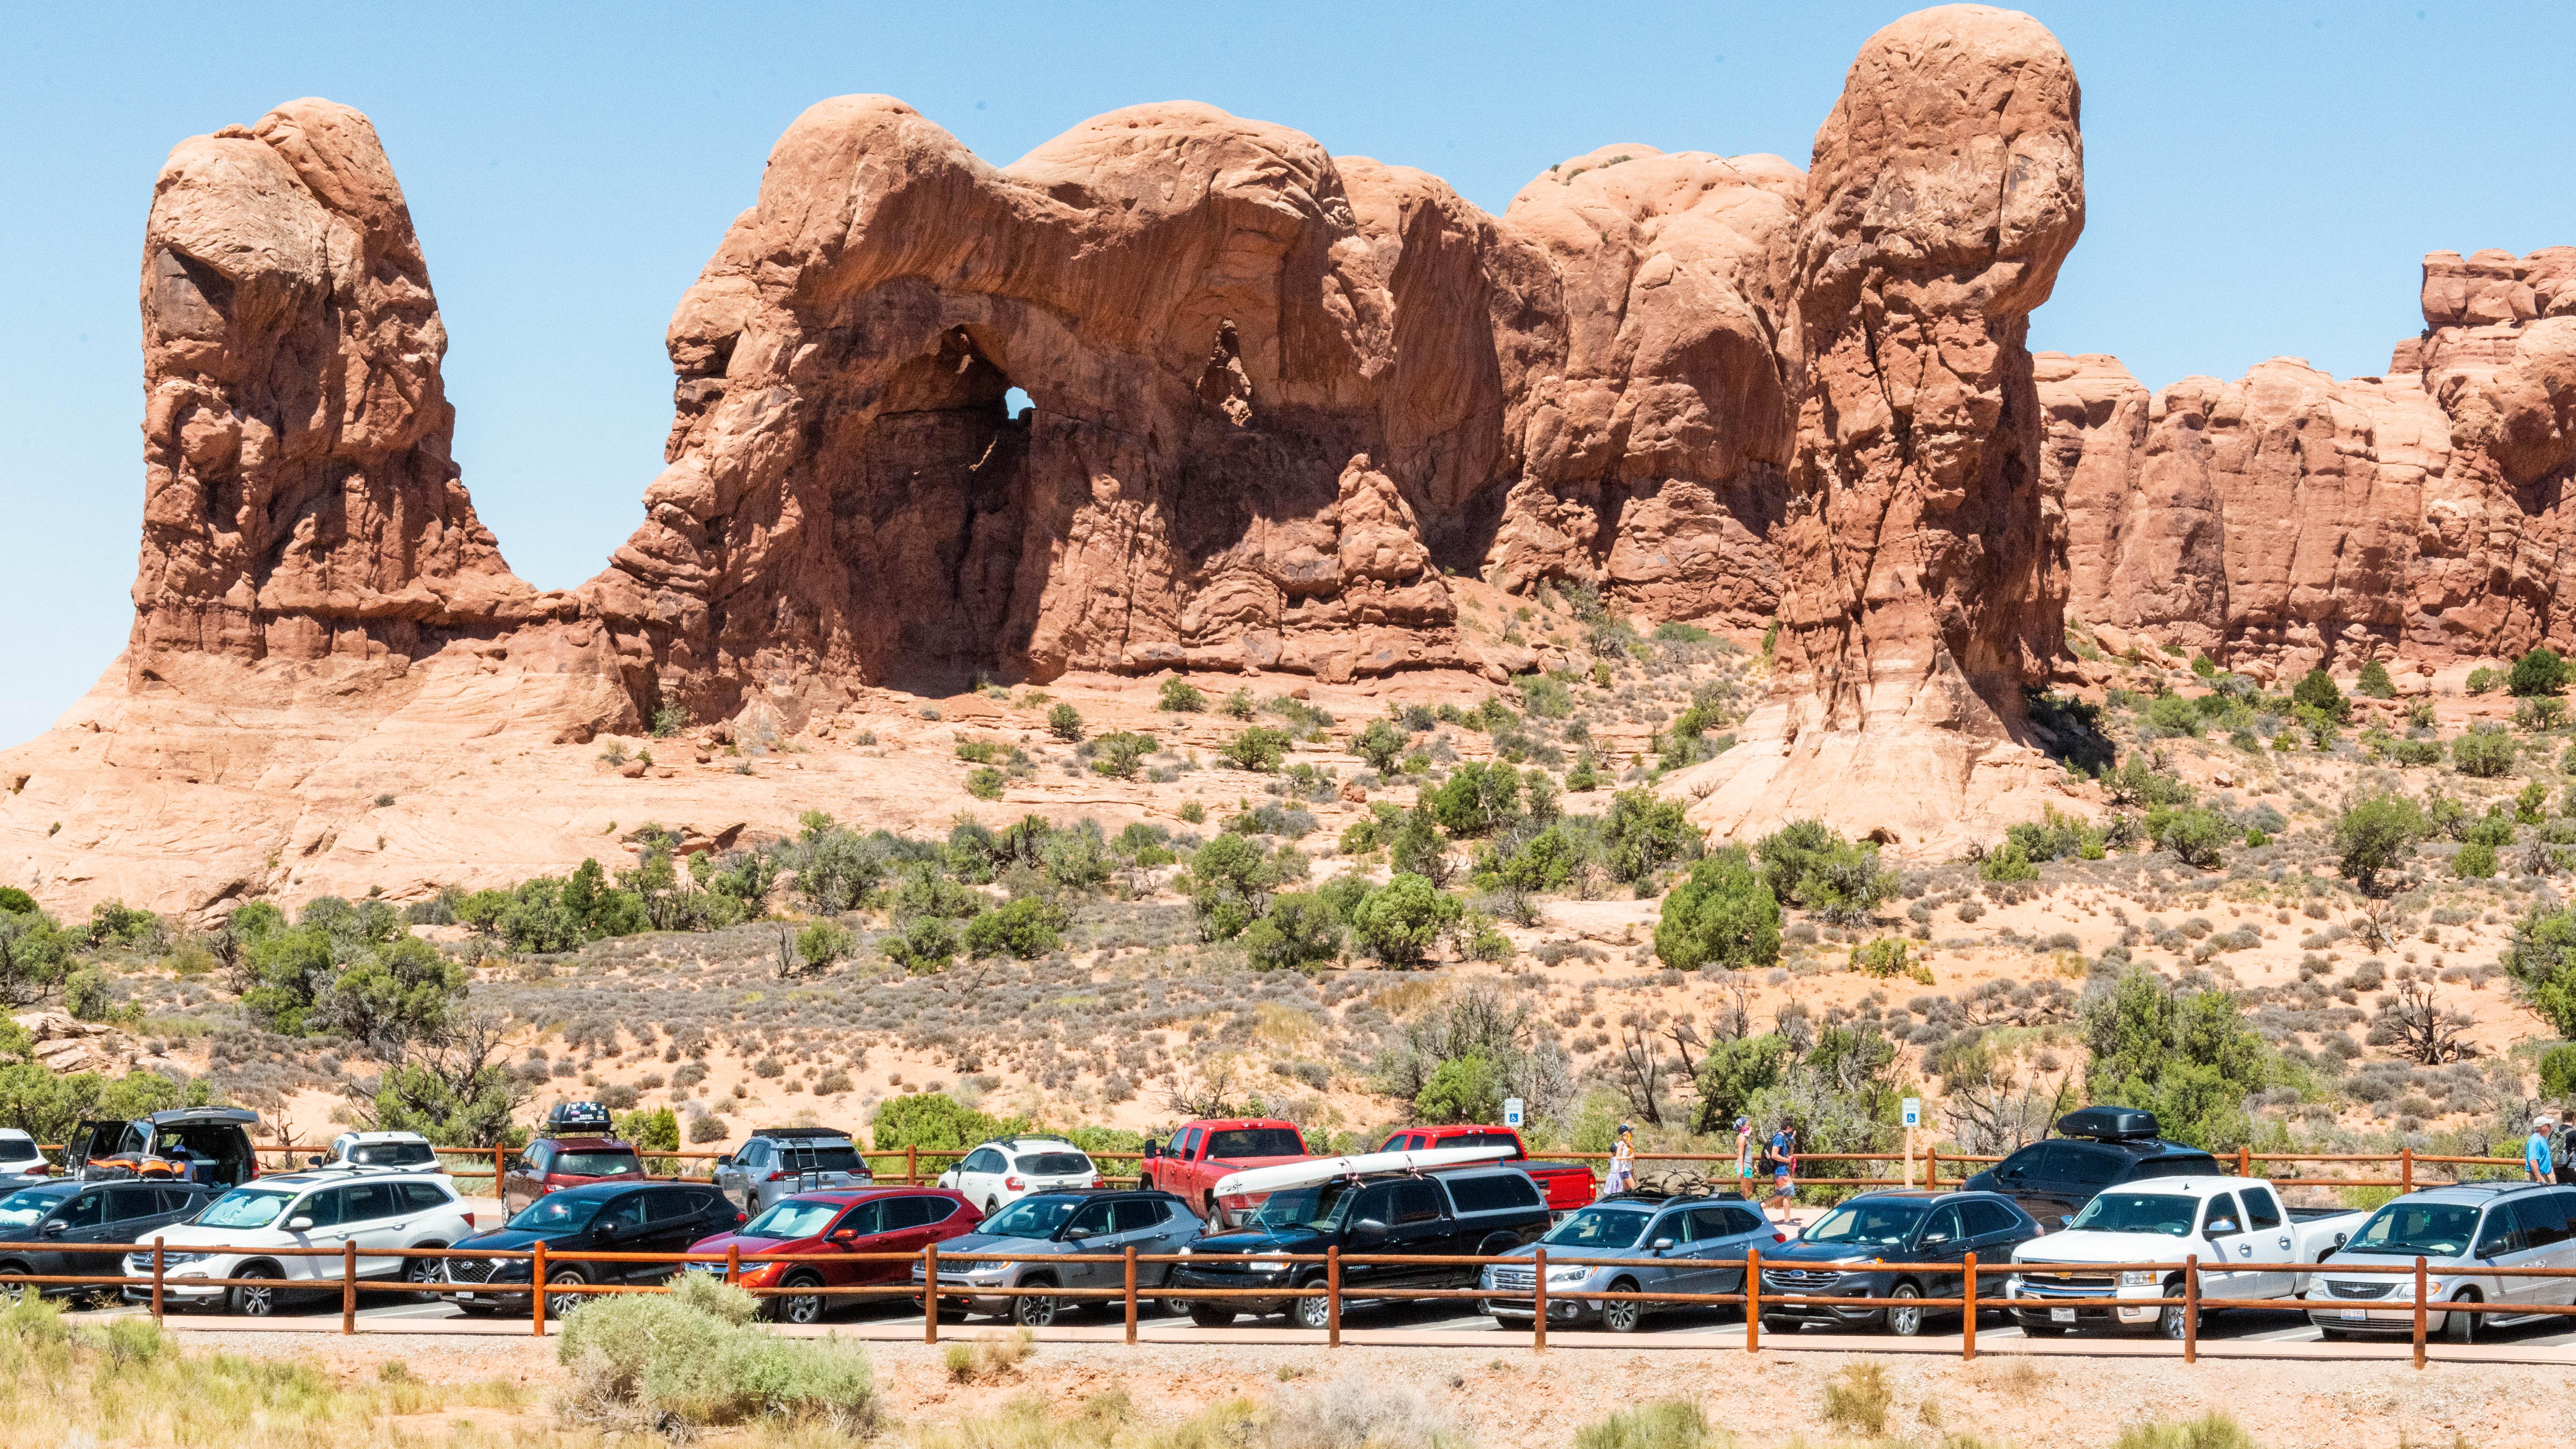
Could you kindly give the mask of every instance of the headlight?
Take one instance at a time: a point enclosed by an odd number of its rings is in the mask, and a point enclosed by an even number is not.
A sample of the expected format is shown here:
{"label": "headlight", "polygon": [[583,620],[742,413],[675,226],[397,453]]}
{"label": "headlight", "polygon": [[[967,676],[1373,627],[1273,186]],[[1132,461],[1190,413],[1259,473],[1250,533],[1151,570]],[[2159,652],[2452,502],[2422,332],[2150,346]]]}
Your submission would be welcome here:
{"label": "headlight", "polygon": [[1259,1272],[1275,1272],[1282,1271],[1287,1267],[1287,1263],[1276,1261],[1258,1261],[1250,1264],[1251,1270]]}
{"label": "headlight", "polygon": [[969,1269],[962,1275],[971,1281],[982,1282],[996,1281],[1008,1274],[1011,1265],[1006,1263],[979,1265]]}
{"label": "headlight", "polygon": [[774,1262],[751,1266],[742,1270],[737,1279],[738,1283],[760,1286],[764,1286],[780,1275],[786,1265]]}
{"label": "headlight", "polygon": [[2118,1284],[2123,1287],[2152,1286],[2158,1282],[2157,1272],[2149,1271],[2122,1271],[2118,1276]]}
{"label": "headlight", "polygon": [[1552,1284],[1568,1284],[1581,1282],[1591,1276],[1593,1269],[1580,1265],[1568,1267],[1552,1267],[1548,1274],[1548,1281]]}
{"label": "headlight", "polygon": [[1477,1286],[1481,1289],[1490,1290],[1494,1285],[1494,1270],[1490,1265],[1480,1269]]}

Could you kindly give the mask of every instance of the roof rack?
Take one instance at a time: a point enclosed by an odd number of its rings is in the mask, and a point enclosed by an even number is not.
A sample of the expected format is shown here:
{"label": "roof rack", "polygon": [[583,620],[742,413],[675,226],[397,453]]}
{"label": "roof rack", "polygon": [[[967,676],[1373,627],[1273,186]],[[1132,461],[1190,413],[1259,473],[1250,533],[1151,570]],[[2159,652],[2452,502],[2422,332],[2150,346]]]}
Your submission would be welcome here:
{"label": "roof rack", "polygon": [[853,1134],[846,1129],[818,1126],[779,1126],[757,1128],[749,1135],[761,1137],[783,1138],[790,1137],[831,1137],[845,1139],[853,1138]]}

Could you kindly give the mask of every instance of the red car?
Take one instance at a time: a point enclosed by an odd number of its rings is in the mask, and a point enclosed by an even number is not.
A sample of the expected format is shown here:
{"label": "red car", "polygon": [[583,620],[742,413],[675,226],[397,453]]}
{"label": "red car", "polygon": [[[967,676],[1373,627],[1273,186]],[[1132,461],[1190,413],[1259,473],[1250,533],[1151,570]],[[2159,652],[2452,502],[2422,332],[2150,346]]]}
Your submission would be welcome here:
{"label": "red car", "polygon": [[565,1188],[600,1182],[645,1181],[644,1167],[633,1144],[611,1137],[542,1138],[530,1144],[504,1175],[500,1191],[505,1214],[513,1215],[540,1197]]}
{"label": "red car", "polygon": [[1198,1120],[1175,1130],[1168,1144],[1149,1141],[1145,1146],[1139,1187],[1172,1193],[1194,1207],[1213,1227],[1223,1220],[1213,1189],[1220,1180],[1237,1171],[1304,1160],[1311,1156],[1295,1124],[1275,1119]]}
{"label": "red car", "polygon": [[[736,1245],[745,1256],[762,1253],[815,1254],[919,1253],[926,1245],[974,1232],[982,1216],[963,1194],[938,1188],[877,1188],[804,1193],[781,1199],[735,1231],[702,1240],[688,1251],[719,1254]],[[900,1259],[868,1261],[747,1264],[736,1281],[749,1288],[803,1288],[909,1284],[914,1264]],[[836,1302],[822,1293],[788,1294],[766,1298],[769,1315],[779,1321],[803,1325],[819,1321]],[[692,1270],[722,1271],[722,1264],[691,1263]],[[839,1302],[869,1302],[877,1299],[853,1295]]]}

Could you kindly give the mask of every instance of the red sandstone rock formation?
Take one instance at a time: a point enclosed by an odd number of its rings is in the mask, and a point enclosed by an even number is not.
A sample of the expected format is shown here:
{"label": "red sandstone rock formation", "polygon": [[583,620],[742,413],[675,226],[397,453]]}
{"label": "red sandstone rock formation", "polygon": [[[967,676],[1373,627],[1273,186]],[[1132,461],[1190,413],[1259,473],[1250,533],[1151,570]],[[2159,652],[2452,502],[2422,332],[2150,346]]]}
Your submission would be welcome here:
{"label": "red sandstone rock formation", "polygon": [[2517,654],[2539,642],[2576,646],[2576,604],[2559,585],[2568,527],[2562,497],[2576,445],[2576,249],[2552,248],[2518,260],[2502,252],[2434,253],[2424,264],[2424,333],[2397,346],[2387,375],[2338,381],[2295,358],[2272,359],[2234,383],[2187,377],[2150,400],[2111,358],[2040,358],[2040,393],[2051,418],[2047,466],[2070,515],[2071,613],[2080,620],[2137,629],[2263,675],[2393,656],[2428,665]]}
{"label": "red sandstone rock formation", "polygon": [[1705,769],[1702,821],[1730,833],[1805,815],[1907,844],[1980,832],[2003,794],[2038,784],[2045,761],[2022,743],[2022,687],[2045,679],[2062,635],[2064,518],[2043,483],[2040,410],[2025,340],[2028,312],[2046,299],[2084,218],[2078,90],[2072,66],[2050,32],[2029,17],[1979,6],[1946,6],[1901,19],[1869,40],[1817,140],[1794,269],[1800,406],[1786,522],[1779,531],[1783,583],[1776,695],[1748,724],[1746,742]]}
{"label": "red sandstone rock formation", "polygon": [[447,341],[403,195],[370,122],[350,108],[311,98],[175,147],[159,178],[147,222],[141,296],[145,359],[145,521],[129,664],[141,678],[162,654],[210,653],[238,659],[417,656],[454,631],[486,633],[545,613],[545,602],[510,573],[468,500],[449,450],[453,420],[439,371]]}

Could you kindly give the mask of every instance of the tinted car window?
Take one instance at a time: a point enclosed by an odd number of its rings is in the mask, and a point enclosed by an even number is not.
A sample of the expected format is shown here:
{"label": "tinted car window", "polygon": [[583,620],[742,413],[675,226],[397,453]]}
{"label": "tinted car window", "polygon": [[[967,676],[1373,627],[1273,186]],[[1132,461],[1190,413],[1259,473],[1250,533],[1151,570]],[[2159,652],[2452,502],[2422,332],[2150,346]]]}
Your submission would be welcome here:
{"label": "tinted car window", "polygon": [[1204,1129],[1193,1127],[1183,1133],[1174,1150],[1178,1155],[1191,1160],[1196,1160],[1196,1149]]}
{"label": "tinted car window", "polygon": [[2569,1224],[2565,1208],[2558,1194],[2543,1192],[2520,1197],[2513,1201],[2515,1217],[2521,1230],[2522,1246],[2526,1248],[2553,1247],[2569,1238]]}
{"label": "tinted car window", "polygon": [[1968,1231],[1971,1236],[1980,1237],[2013,1231],[2019,1227],[2019,1222],[2012,1212],[2000,1204],[1985,1200],[1972,1200],[1961,1205]]}
{"label": "tinted car window", "polygon": [[1077,1212],[1064,1231],[1067,1236],[1079,1232],[1089,1235],[1104,1235],[1111,1231],[1113,1218],[1112,1204],[1107,1201],[1095,1201],[1086,1204]]}
{"label": "tinted car window", "polygon": [[65,1206],[55,1217],[71,1228],[87,1228],[99,1226],[106,1221],[107,1195],[104,1190],[93,1190],[82,1193]]}
{"label": "tinted car window", "polygon": [[1668,1239],[1678,1244],[1691,1242],[1693,1237],[1693,1226],[1690,1213],[1686,1211],[1664,1213],[1655,1220],[1649,1231],[1648,1237],[1650,1242],[1660,1239]]}
{"label": "tinted car window", "polygon": [[924,1226],[943,1220],[954,1207],[948,1199],[926,1196],[907,1196],[890,1200],[887,1210],[887,1222],[889,1230]]}
{"label": "tinted car window", "polygon": [[159,1191],[155,1186],[139,1184],[125,1184],[110,1189],[109,1222],[152,1216],[159,1210]]}
{"label": "tinted car window", "polygon": [[1472,1177],[1447,1179],[1446,1184],[1457,1210],[1461,1212],[1481,1212],[1537,1206],[1540,1200],[1534,1184],[1518,1173],[1497,1173]]}
{"label": "tinted car window", "polygon": [[[884,1231],[885,1200],[877,1199],[854,1205],[837,1223],[836,1230],[852,1230],[863,1236],[872,1235]],[[787,1207],[788,1203],[781,1203],[779,1207]]]}
{"label": "tinted car window", "polygon": [[631,1149],[587,1149],[562,1151],[550,1169],[554,1174],[598,1177],[641,1176],[641,1163]]}
{"label": "tinted car window", "polygon": [[1963,1235],[1958,1209],[1954,1206],[1946,1206],[1936,1210],[1925,1224],[1919,1241],[1957,1242]]}
{"label": "tinted car window", "polygon": [[2518,1251],[2521,1245],[2514,1214],[2508,1204],[2496,1204],[2489,1209],[2474,1251],[2478,1256],[2494,1256]]}
{"label": "tinted car window", "polygon": [[1398,1223],[1413,1223],[1437,1220],[1444,1214],[1438,1190],[1428,1181],[1413,1180],[1397,1184],[1395,1202]]}
{"label": "tinted car window", "polygon": [[2136,1163],[2128,1174],[2133,1179],[2168,1177],[2220,1175],[2215,1159],[2206,1154],[2181,1153],[2144,1159]]}
{"label": "tinted car window", "polygon": [[1156,1227],[1166,1220],[1165,1204],[1151,1199],[1123,1199],[1115,1202],[1115,1230],[1122,1234]]}
{"label": "tinted car window", "polygon": [[1306,1150],[1303,1141],[1295,1130],[1284,1128],[1245,1128],[1213,1132],[1209,1139],[1208,1156],[1220,1158],[1303,1156]]}
{"label": "tinted car window", "polygon": [[1092,1171],[1092,1164],[1087,1157],[1079,1153],[1055,1152],[1039,1152],[1020,1157],[1017,1168],[1023,1173],[1036,1176],[1069,1176]]}
{"label": "tinted car window", "polygon": [[2254,1229],[2278,1228],[2282,1220],[2277,1204],[2268,1190],[2260,1188],[2249,1188],[2242,1191],[2242,1201],[2248,1215],[2248,1227]]}
{"label": "tinted car window", "polygon": [[0,1164],[15,1164],[34,1161],[41,1156],[32,1139],[0,1138]]}
{"label": "tinted car window", "polygon": [[342,1194],[338,1189],[313,1192],[296,1208],[290,1212],[289,1217],[303,1216],[310,1219],[312,1227],[318,1228],[335,1226],[343,1221]]}
{"label": "tinted car window", "polygon": [[822,1142],[814,1145],[811,1151],[811,1168],[816,1171],[849,1173],[863,1170],[864,1166],[854,1146],[846,1142]]}
{"label": "tinted car window", "polygon": [[361,1183],[343,1188],[342,1223],[371,1222],[399,1215],[407,1209],[390,1183]]}
{"label": "tinted car window", "polygon": [[1381,1185],[1369,1188],[1362,1192],[1353,1205],[1350,1222],[1374,1221],[1383,1224],[1391,1224],[1395,1219],[1395,1195],[1392,1186]]}
{"label": "tinted car window", "polygon": [[398,1185],[410,1210],[419,1211],[433,1210],[447,1206],[453,1199],[437,1184],[415,1181]]}
{"label": "tinted car window", "polygon": [[2213,1234],[2238,1232],[2244,1230],[2244,1220],[2240,1215],[2233,1194],[2221,1193],[2208,1200],[2202,1213],[2201,1222],[2203,1232]]}
{"label": "tinted car window", "polygon": [[1692,1213],[1694,1240],[1709,1240],[1731,1236],[1744,1231],[1737,1214],[1732,1210],[1721,1207],[1695,1209]]}
{"label": "tinted car window", "polygon": [[1033,1238],[1051,1238],[1076,1207],[1077,1200],[1067,1196],[1025,1197],[983,1223],[983,1232],[997,1236]]}
{"label": "tinted car window", "polygon": [[352,1164],[375,1166],[433,1166],[436,1161],[435,1151],[425,1143],[394,1143],[355,1144],[349,1151],[347,1160]]}
{"label": "tinted car window", "polygon": [[2006,1157],[1994,1170],[1997,1180],[2011,1184],[2019,1184],[2036,1179],[2047,1149],[2045,1144],[2032,1144],[2017,1150]]}
{"label": "tinted car window", "polygon": [[2119,1177],[2126,1162],[2123,1155],[2096,1147],[2065,1142],[2050,1143],[2042,1175],[2049,1180],[2090,1188],[2107,1186]]}

